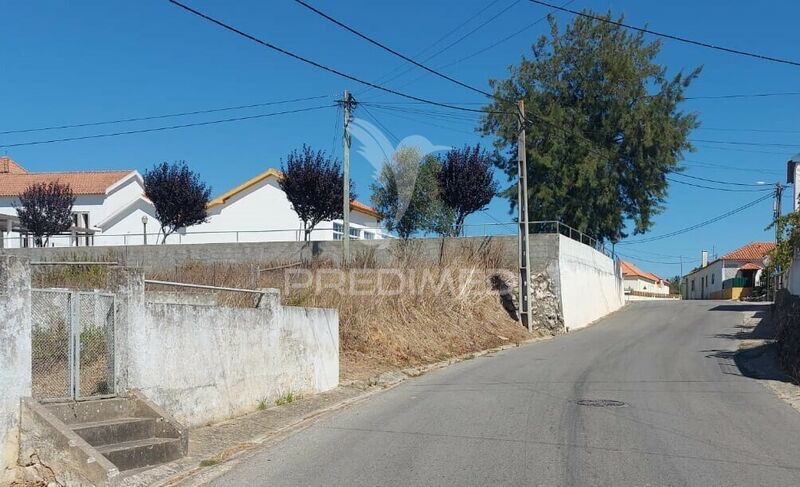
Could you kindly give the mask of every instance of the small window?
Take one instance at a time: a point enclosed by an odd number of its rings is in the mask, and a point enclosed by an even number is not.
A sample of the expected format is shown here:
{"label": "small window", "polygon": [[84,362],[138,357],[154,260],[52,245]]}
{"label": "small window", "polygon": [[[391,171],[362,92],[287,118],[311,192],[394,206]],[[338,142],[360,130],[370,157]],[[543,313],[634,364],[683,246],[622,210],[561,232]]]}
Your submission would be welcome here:
{"label": "small window", "polygon": [[691,291],[694,291],[695,289],[695,281],[693,278],[691,281]]}
{"label": "small window", "polygon": [[711,276],[711,284],[713,285],[715,281],[715,276],[713,273]]}
{"label": "small window", "polygon": [[372,232],[364,231],[363,234],[363,238],[366,240],[371,240],[375,238],[375,234]]}
{"label": "small window", "polygon": [[333,239],[336,240],[342,240],[343,234],[343,224],[333,222]]}
{"label": "small window", "polygon": [[359,239],[360,237],[360,229],[351,227],[349,230],[349,233],[352,239]]}

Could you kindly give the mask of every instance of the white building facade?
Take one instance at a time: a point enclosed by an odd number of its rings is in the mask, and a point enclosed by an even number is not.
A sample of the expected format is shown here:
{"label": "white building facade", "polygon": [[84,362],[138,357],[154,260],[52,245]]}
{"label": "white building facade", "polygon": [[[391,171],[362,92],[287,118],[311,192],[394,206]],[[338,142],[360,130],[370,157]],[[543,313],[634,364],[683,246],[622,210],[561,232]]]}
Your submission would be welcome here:
{"label": "white building facade", "polygon": [[[146,198],[142,176],[134,170],[69,172],[30,172],[4,155],[0,160],[0,239],[3,247],[12,248],[32,246],[34,241],[18,223],[16,208],[19,204],[19,195],[32,184],[58,181],[70,186],[76,198],[73,208],[73,227],[63,234],[50,237],[47,245],[60,247],[90,245],[105,246],[153,244],[161,241],[154,205]],[[302,223],[278,183],[280,172],[270,169],[208,202],[208,222],[180,230],[167,238],[167,244],[285,241],[304,241]],[[350,239],[376,239],[385,237],[379,226],[378,212],[362,203],[353,200],[350,213]],[[310,235],[310,240],[337,240],[342,238],[342,220],[320,222]]]}
{"label": "white building facade", "polygon": [[700,267],[692,271],[684,278],[683,289],[683,295],[685,299],[736,299],[746,296],[759,284],[764,267],[764,258],[774,247],[774,243],[768,242],[753,242],[728,253],[706,265],[706,258],[704,254]]}

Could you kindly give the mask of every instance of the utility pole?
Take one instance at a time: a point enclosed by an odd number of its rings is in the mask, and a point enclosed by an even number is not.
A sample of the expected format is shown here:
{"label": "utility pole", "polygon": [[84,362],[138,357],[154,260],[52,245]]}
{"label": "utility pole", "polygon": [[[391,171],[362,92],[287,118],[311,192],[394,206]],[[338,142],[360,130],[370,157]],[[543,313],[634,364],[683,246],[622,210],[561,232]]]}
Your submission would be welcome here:
{"label": "utility pole", "polygon": [[[781,215],[781,202],[783,187],[780,181],[775,184],[775,197],[773,207],[773,222],[776,222]],[[779,281],[782,270],[780,266],[776,266],[772,280],[771,278],[773,290],[773,300],[777,294]],[[776,223],[774,223],[775,229],[775,244],[778,245],[781,239],[781,226]],[[769,289],[767,294],[769,299]]]}
{"label": "utility pole", "polygon": [[531,299],[529,277],[530,268],[529,259],[529,235],[527,177],[525,120],[524,100],[518,100],[518,137],[517,141],[518,149],[518,208],[519,214],[518,218],[519,272],[519,316],[523,326],[527,327],[528,331],[532,331],[532,324],[530,318],[530,304]]}
{"label": "utility pole", "polygon": [[[775,186],[775,196],[773,208],[773,221],[777,221],[781,214],[781,202],[783,187],[779,181]],[[775,243],[778,244],[781,238],[779,226],[775,224]]]}
{"label": "utility pole", "polygon": [[355,107],[355,102],[348,90],[344,90],[343,98],[340,103],[343,108],[344,123],[343,146],[343,227],[342,232],[343,264],[345,267],[349,266],[351,261],[350,246],[350,178],[350,145],[351,141],[350,137],[349,126],[351,119],[351,108]]}

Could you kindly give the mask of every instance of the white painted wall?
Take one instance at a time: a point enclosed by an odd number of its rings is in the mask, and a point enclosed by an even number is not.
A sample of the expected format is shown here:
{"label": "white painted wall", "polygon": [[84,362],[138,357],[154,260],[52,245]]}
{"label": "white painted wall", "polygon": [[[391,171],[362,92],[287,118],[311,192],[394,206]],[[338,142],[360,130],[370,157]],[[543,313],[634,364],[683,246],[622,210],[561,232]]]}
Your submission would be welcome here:
{"label": "white painted wall", "polygon": [[31,368],[31,324],[30,267],[27,260],[11,256],[0,256],[0,334],[0,485],[10,485],[18,459],[19,445],[20,402],[22,397],[30,397],[32,391]]}
{"label": "white painted wall", "polygon": [[645,279],[639,276],[623,276],[624,282],[624,289],[627,291],[632,291],[662,294],[669,294],[669,285],[662,281],[658,283]]}
{"label": "white painted wall", "polygon": [[618,262],[591,247],[559,234],[559,275],[561,286],[562,309],[565,326],[569,329],[577,329],[585,326],[622,307],[625,302],[622,276]]}
{"label": "white painted wall", "polygon": [[129,354],[125,374],[128,387],[141,390],[145,396],[166,410],[185,425],[194,426],[222,420],[254,411],[262,399],[271,406],[278,397],[289,392],[307,394],[325,391],[337,386],[339,373],[339,331],[337,310],[327,309],[282,307],[277,293],[266,295],[260,308],[231,308],[200,305],[146,302],[142,311],[128,329],[127,349],[133,351]]}
{"label": "white painted wall", "polygon": [[[271,177],[231,197],[224,204],[213,207],[209,210],[209,221],[187,229],[169,243],[199,243],[285,241],[303,241],[302,223],[285,194],[280,188],[276,178]],[[375,228],[380,225],[375,218],[358,212],[351,212],[351,226],[360,229],[366,227]],[[311,235],[311,240],[333,240],[333,222],[327,221],[317,225]]]}

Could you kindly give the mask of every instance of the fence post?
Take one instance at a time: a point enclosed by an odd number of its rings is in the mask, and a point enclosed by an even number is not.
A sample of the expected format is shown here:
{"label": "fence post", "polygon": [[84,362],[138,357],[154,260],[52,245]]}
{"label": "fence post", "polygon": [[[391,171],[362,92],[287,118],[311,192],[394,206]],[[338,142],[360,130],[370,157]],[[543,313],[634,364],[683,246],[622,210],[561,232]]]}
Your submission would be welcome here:
{"label": "fence post", "polygon": [[19,454],[20,412],[20,402],[22,397],[30,397],[32,393],[31,369],[32,365],[31,344],[31,277],[29,261],[15,256],[0,256],[0,332],[0,336],[4,337],[0,351],[0,485],[9,485],[14,479],[10,477],[14,472]]}
{"label": "fence post", "polygon": [[131,336],[137,326],[141,327],[141,322],[145,316],[145,296],[144,273],[141,268],[125,267],[109,267],[107,277],[107,286],[110,292],[115,293],[115,322],[114,341],[116,378],[116,386],[112,389],[120,393],[136,387],[136,384],[132,384],[129,369],[132,363],[130,357],[132,352]]}

